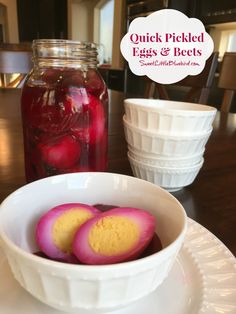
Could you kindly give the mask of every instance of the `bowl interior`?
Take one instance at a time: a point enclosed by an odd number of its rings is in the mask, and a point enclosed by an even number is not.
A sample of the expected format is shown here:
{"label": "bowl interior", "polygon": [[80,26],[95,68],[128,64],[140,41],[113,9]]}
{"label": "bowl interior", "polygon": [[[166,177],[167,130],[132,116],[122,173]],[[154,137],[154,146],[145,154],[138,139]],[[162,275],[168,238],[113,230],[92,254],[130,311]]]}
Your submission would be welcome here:
{"label": "bowl interior", "polygon": [[173,113],[176,111],[180,111],[182,112],[187,111],[196,112],[196,114],[201,113],[206,113],[208,112],[213,114],[217,111],[214,107],[206,105],[202,105],[194,103],[185,102],[179,101],[175,101],[165,100],[155,99],[135,98],[131,98],[129,99],[125,99],[124,104],[136,106],[145,109],[153,109],[157,111],[164,110],[169,110]]}
{"label": "bowl interior", "polygon": [[34,252],[38,250],[34,238],[35,226],[40,216],[52,207],[62,203],[77,202],[92,204],[105,204],[121,206],[142,208],[152,213],[157,218],[157,229],[156,231],[160,238],[164,247],[172,243],[180,234],[186,226],[186,214],[180,203],[169,193],[150,183],[136,178],[122,175],[107,173],[76,173],[51,177],[34,182],[23,187],[13,193],[1,204],[0,217],[0,236],[2,240],[12,245],[12,241],[17,246],[28,252]]}

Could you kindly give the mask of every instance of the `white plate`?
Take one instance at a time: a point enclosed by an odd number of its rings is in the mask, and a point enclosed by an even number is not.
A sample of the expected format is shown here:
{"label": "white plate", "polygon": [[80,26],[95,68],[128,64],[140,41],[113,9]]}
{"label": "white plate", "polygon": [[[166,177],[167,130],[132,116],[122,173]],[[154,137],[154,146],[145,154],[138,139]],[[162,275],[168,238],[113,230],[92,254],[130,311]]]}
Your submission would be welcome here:
{"label": "white plate", "polygon": [[[212,234],[206,229],[189,218],[189,226],[186,238],[184,244],[168,277],[160,287],[155,292],[141,300],[130,306],[118,311],[112,312],[114,314],[192,314],[198,313],[201,314],[205,313],[210,314],[236,314],[236,261],[234,257],[226,247]],[[0,250],[0,314],[62,314],[66,312],[54,310],[38,301],[20,287],[11,274],[7,261],[2,252]]]}

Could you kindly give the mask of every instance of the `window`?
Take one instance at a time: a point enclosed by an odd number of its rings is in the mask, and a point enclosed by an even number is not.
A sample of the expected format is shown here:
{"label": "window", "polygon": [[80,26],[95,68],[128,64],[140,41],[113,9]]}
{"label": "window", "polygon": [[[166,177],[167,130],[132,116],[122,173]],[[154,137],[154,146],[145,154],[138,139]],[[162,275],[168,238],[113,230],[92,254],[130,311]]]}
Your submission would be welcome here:
{"label": "window", "polygon": [[106,63],[111,64],[112,59],[112,55],[113,33],[114,11],[114,0],[108,0],[104,1],[104,0],[98,3],[97,7],[99,16],[98,17],[99,22],[98,25],[99,30],[98,31],[98,39],[97,41],[99,45],[100,63]]}
{"label": "window", "polygon": [[236,31],[233,32],[229,34],[228,43],[227,51],[232,52],[236,52]]}
{"label": "window", "polygon": [[212,25],[212,30],[211,28],[210,35],[212,36],[214,43],[214,49],[215,51],[219,51],[219,55],[220,61],[223,57],[225,52],[236,52],[236,22],[231,22],[233,23],[228,23],[218,24]]}

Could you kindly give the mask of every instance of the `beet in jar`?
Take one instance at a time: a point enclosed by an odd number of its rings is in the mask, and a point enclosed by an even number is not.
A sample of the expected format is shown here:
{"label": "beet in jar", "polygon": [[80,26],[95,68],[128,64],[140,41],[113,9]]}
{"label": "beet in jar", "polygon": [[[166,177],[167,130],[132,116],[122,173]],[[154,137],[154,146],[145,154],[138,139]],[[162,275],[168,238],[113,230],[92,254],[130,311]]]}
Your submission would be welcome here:
{"label": "beet in jar", "polygon": [[108,138],[107,121],[108,97],[106,85],[97,70],[97,50],[95,44],[63,40],[34,40],[33,45],[33,54],[34,68],[28,76],[24,85],[22,92],[21,105],[24,140],[25,165],[27,183],[51,175],[85,171],[107,171],[107,152]]}

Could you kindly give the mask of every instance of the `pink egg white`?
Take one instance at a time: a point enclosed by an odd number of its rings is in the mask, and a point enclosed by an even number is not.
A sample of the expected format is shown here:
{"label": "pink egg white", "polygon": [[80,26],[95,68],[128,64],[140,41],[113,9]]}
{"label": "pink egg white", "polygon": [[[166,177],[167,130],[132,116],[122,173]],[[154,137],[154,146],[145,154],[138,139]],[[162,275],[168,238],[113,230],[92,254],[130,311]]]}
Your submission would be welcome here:
{"label": "pink egg white", "polygon": [[89,220],[81,226],[81,227],[76,233],[73,241],[72,248],[74,254],[79,260],[85,264],[95,265],[112,264],[132,260],[138,257],[148,245],[153,237],[156,224],[155,217],[149,213],[147,211],[135,208],[124,208],[115,208],[101,214]]}
{"label": "pink egg white", "polygon": [[80,203],[68,203],[66,204],[62,204],[51,209],[42,216],[39,220],[36,226],[35,236],[36,242],[42,252],[52,259],[62,261],[74,263],[78,260],[73,254],[72,249],[72,244],[73,238],[75,234],[82,225],[88,220],[100,213],[102,213],[94,207]]}

